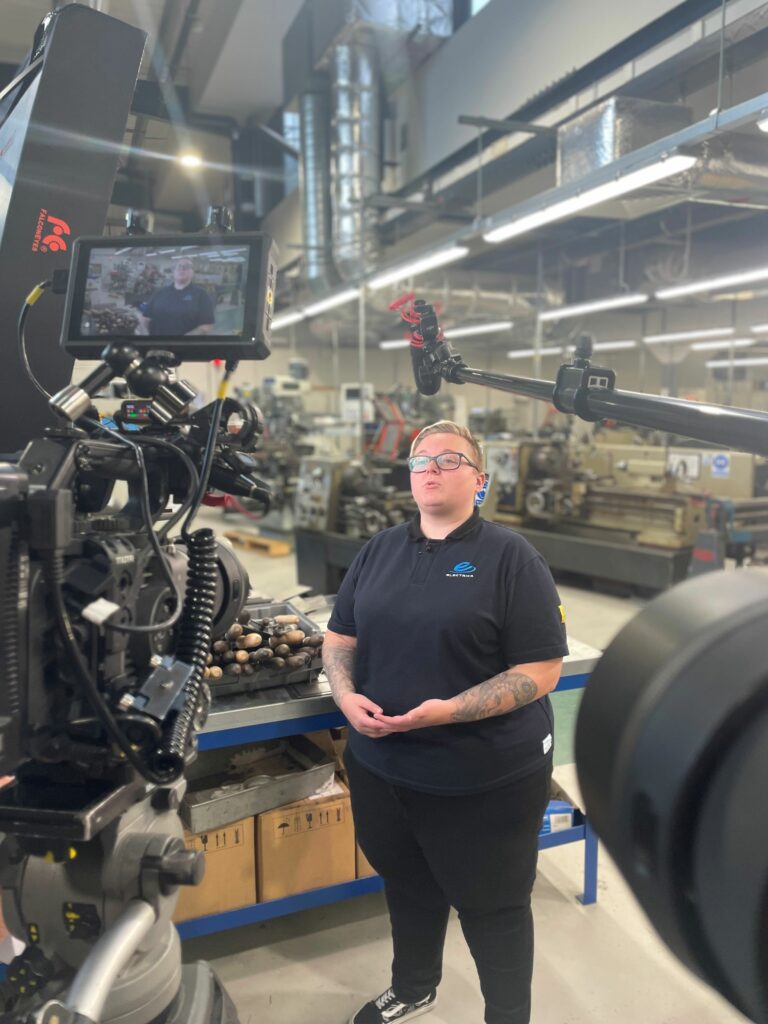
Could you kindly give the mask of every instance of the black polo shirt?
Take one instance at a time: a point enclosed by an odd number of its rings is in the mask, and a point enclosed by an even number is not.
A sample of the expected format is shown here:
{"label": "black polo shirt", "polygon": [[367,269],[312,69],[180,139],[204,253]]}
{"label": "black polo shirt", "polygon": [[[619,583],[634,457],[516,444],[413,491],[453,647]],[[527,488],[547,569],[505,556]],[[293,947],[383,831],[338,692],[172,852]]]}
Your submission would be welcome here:
{"label": "black polo shirt", "polygon": [[[562,607],[548,566],[531,545],[512,530],[474,515],[442,541],[427,540],[421,532],[418,514],[410,524],[397,525],[374,536],[356,556],[342,583],[328,629],[357,639],[354,679],[356,690],[380,705],[387,715],[403,714],[430,698],[448,699],[514,665],[562,657],[568,653]],[[393,783],[440,795],[486,791],[536,770],[552,759],[553,715],[548,696],[512,712],[475,722],[433,727],[371,739],[350,729],[349,744],[353,755],[373,773]]]}
{"label": "black polo shirt", "polygon": [[180,290],[172,285],[166,286],[155,292],[147,302],[140,305],[140,311],[151,320],[150,329],[152,335],[182,336],[200,326],[215,323],[215,317],[213,303],[207,291],[199,285],[190,284]]}

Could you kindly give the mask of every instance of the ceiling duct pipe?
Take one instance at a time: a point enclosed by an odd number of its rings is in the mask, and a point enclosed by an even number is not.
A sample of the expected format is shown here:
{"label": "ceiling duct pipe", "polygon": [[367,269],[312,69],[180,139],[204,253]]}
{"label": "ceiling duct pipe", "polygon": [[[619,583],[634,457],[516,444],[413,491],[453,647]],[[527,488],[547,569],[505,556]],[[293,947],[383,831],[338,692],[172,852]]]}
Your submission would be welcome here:
{"label": "ceiling duct pipe", "polygon": [[350,40],[339,43],[334,47],[332,61],[332,92],[333,110],[332,119],[333,257],[336,268],[345,281],[352,283],[376,264],[379,250],[377,209],[365,205],[366,199],[379,193],[381,185],[381,98],[376,45],[373,31],[359,28]]}
{"label": "ceiling duct pipe", "polygon": [[319,295],[335,288],[340,279],[333,265],[331,246],[332,209],[331,205],[330,82],[326,74],[316,73],[311,76],[307,89],[300,96],[300,136],[301,140],[300,181],[304,253],[303,261],[304,277],[311,292]]}

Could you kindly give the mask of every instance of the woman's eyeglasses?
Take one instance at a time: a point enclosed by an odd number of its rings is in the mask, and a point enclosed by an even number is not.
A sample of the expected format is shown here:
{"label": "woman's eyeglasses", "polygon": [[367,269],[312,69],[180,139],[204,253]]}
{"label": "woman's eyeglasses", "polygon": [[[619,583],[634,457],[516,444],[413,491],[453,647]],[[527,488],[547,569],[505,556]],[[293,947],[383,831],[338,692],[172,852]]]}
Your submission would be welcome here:
{"label": "woman's eyeglasses", "polygon": [[434,461],[439,469],[449,471],[457,470],[463,461],[479,472],[479,467],[466,457],[463,453],[455,452],[444,452],[434,456],[419,455],[408,458],[408,466],[411,473],[422,473],[426,472],[430,461]]}

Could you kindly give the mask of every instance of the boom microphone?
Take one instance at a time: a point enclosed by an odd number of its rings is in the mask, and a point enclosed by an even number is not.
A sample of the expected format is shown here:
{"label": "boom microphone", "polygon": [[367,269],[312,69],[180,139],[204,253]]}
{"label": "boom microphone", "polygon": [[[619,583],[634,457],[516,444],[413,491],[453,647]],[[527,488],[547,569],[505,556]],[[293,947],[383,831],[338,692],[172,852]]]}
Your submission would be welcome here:
{"label": "boom microphone", "polygon": [[403,318],[412,324],[410,351],[416,387],[420,394],[427,396],[435,395],[440,389],[441,383],[440,362],[431,358],[431,350],[443,338],[434,308],[422,300],[415,300],[411,317],[406,314]]}
{"label": "boom microphone", "polygon": [[416,388],[421,395],[430,396],[437,394],[441,385],[441,376],[439,368],[433,367],[422,341],[412,339],[410,347],[411,358]]}

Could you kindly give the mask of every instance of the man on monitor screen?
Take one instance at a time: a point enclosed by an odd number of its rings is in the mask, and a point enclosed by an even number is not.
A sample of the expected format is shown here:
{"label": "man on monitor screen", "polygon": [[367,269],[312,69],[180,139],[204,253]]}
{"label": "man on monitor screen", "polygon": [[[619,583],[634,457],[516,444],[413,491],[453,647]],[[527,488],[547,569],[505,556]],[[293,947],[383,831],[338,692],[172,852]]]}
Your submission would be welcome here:
{"label": "man on monitor screen", "polygon": [[141,331],[150,336],[173,336],[210,334],[214,326],[215,320],[213,303],[208,293],[203,287],[194,284],[194,266],[191,259],[185,257],[174,261],[173,274],[173,283],[159,289],[146,301],[139,305]]}

